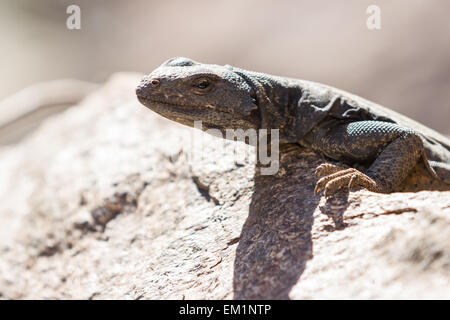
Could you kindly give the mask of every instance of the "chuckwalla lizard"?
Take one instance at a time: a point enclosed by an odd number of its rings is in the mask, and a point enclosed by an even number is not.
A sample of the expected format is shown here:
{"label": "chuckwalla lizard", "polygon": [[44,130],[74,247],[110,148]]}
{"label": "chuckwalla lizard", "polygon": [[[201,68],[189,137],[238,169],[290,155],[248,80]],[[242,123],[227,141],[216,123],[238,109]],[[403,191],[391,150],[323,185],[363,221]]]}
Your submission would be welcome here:
{"label": "chuckwalla lizard", "polygon": [[309,81],[280,77],[241,69],[226,65],[203,64],[187,58],[178,57],[166,61],[149,75],[145,76],[136,90],[137,97],[142,104],[166,118],[190,126],[197,120],[201,120],[205,129],[279,129],[280,143],[297,143],[329,158],[351,166],[358,163],[368,163],[367,170],[361,171],[351,167],[329,164],[321,164],[316,171],[318,179],[315,189],[316,193],[324,188],[326,197],[343,187],[361,186],[373,192],[390,193],[404,180],[415,166],[421,162],[425,165],[431,179],[437,179],[450,185],[450,141],[439,133],[403,115],[347,92],[325,85]]}

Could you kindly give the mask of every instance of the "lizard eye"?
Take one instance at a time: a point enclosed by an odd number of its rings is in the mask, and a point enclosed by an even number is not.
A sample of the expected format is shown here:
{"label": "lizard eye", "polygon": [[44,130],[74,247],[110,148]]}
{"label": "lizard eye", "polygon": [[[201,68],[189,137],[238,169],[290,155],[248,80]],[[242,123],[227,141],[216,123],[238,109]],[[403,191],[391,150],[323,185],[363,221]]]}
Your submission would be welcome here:
{"label": "lizard eye", "polygon": [[206,88],[210,87],[210,82],[206,79],[201,79],[199,80],[194,83],[194,87],[201,89],[208,89]]}
{"label": "lizard eye", "polygon": [[195,80],[194,85],[193,83],[194,88],[199,89],[201,89],[198,91],[205,92],[210,90],[207,90],[211,88],[211,83],[208,79],[202,78],[200,79]]}
{"label": "lizard eye", "polygon": [[207,94],[213,90],[214,88],[215,83],[216,79],[205,76],[203,76],[195,79],[191,82],[192,88],[193,93],[199,95],[203,95]]}

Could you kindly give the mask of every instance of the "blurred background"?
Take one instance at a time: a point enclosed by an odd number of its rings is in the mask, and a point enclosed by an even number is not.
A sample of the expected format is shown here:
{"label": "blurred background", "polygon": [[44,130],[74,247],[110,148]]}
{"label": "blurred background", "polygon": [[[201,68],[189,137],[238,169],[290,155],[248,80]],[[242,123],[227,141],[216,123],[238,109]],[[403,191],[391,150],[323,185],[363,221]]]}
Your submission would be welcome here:
{"label": "blurred background", "polygon": [[[22,127],[33,127],[48,115],[68,107],[94,87],[89,83],[101,83],[116,71],[133,71],[148,73],[168,58],[176,56],[186,56],[201,62],[232,65],[247,69],[325,83],[356,94],[401,112],[445,134],[450,134],[450,4],[447,0],[424,1],[420,0],[349,0],[343,1],[323,0],[307,1],[231,0],[225,1],[213,0],[168,1],[72,0],[17,0],[0,2],[0,69],[0,143],[16,142],[24,133]],[[81,30],[70,30],[66,28],[67,8],[71,3],[81,7]],[[381,30],[369,30],[366,25],[368,5],[377,4],[381,9]],[[27,96],[62,92],[72,91],[72,95],[66,95],[49,102],[34,98],[31,106],[27,101]],[[84,81],[68,83],[77,90],[58,89],[62,82],[47,82],[58,79],[76,79]],[[41,82],[48,83],[40,87],[34,84]],[[46,104],[56,108],[41,108]],[[40,108],[46,112],[35,112]]]}

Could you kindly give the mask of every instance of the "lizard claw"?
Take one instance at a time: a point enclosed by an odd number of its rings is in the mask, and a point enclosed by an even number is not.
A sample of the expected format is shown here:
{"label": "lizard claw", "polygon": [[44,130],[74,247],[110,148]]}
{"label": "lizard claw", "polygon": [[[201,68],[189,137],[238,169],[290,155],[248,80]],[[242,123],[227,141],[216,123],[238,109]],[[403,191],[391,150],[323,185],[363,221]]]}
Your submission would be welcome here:
{"label": "lizard claw", "polygon": [[320,186],[316,184],[314,191],[315,196],[316,195],[322,190],[321,186]]}
{"label": "lizard claw", "polygon": [[317,178],[319,178],[324,175],[327,175],[335,173],[342,170],[347,169],[347,167],[339,166],[338,166],[331,164],[325,163],[327,164],[322,164],[317,167],[315,171],[315,174]]}
{"label": "lizard claw", "polygon": [[346,168],[333,165],[329,164],[319,166],[316,170],[316,174],[318,178],[325,173],[325,176],[319,179],[316,184],[314,192],[316,195],[323,189],[325,189],[324,197],[328,197],[340,189],[346,186],[350,189],[355,186],[360,186],[365,188],[371,191],[377,191],[377,185],[375,181],[363,173],[353,168]]}

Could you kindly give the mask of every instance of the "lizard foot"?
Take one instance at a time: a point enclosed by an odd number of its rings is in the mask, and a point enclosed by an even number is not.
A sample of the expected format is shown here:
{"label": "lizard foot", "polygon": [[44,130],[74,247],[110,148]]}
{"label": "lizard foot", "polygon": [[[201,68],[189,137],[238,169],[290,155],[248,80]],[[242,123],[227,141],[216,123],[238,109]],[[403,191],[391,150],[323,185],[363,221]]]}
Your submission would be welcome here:
{"label": "lizard foot", "polygon": [[315,191],[314,189],[315,195],[323,189],[325,189],[324,197],[327,197],[334,193],[341,188],[346,186],[350,189],[355,186],[360,186],[365,188],[371,191],[377,191],[377,185],[375,181],[363,173],[353,168],[349,168],[337,166],[329,164],[321,164],[316,170],[316,174],[318,178],[323,175],[326,175],[319,179],[316,184]]}

